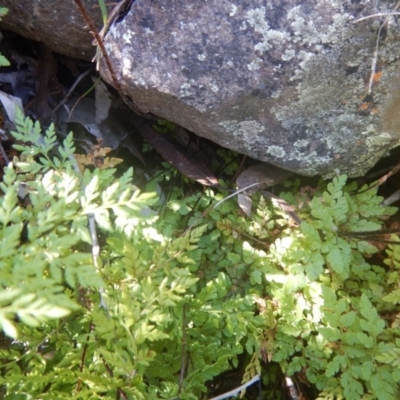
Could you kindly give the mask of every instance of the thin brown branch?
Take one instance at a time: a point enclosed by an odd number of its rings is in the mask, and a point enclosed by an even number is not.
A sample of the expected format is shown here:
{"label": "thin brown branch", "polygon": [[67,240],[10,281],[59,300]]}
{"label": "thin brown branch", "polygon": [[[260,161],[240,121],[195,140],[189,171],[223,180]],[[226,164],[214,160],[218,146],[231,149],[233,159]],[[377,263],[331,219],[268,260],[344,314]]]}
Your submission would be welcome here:
{"label": "thin brown branch", "polygon": [[5,163],[7,166],[10,162],[10,161],[2,144],[0,140],[0,150],[1,154],[3,157]]}
{"label": "thin brown branch", "polygon": [[341,231],[339,233],[340,236],[360,236],[364,237],[369,236],[374,236],[378,235],[389,234],[400,233],[400,228],[392,228],[388,229],[385,229],[369,231],[355,231],[351,232]]}
{"label": "thin brown branch", "polygon": [[400,163],[394,167],[386,174],[378,180],[369,186],[365,189],[358,192],[358,194],[364,193],[365,192],[377,186],[379,186],[386,182],[390,177],[397,173],[400,169]]}
{"label": "thin brown branch", "polygon": [[85,71],[79,75],[65,96],[61,102],[52,110],[50,115],[47,117],[49,118],[53,115],[66,103],[77,86],[81,80],[89,74],[93,69],[94,68],[90,68]]}
{"label": "thin brown branch", "polygon": [[398,12],[395,12],[391,13],[379,13],[366,16],[358,19],[354,21],[352,22],[354,23],[356,23],[372,18],[384,16],[386,17],[391,16],[400,15],[400,13]]}
{"label": "thin brown branch", "polygon": [[[374,80],[374,78],[376,71],[376,67],[378,59],[379,53],[379,45],[381,32],[384,26],[388,24],[389,20],[389,17],[386,17],[384,21],[381,25],[378,31],[375,49],[373,59],[371,63],[371,72],[368,89],[368,93],[371,93]],[[393,10],[395,13],[400,6],[400,0],[396,5]]]}
{"label": "thin brown branch", "polygon": [[[128,397],[125,392],[121,388],[117,388],[117,397],[115,398],[119,398],[118,397],[124,400],[129,400]],[[109,366],[105,360],[103,356],[101,356],[101,358],[103,362],[103,364],[107,372],[112,379],[113,375],[114,377],[112,369]]]}
{"label": "thin brown branch", "polygon": [[248,156],[244,155],[234,176],[232,179],[233,182],[237,182],[236,181],[241,172],[243,171],[243,167],[245,162]]}
{"label": "thin brown branch", "polygon": [[104,43],[91,17],[90,17],[81,0],[74,0],[88,27],[90,31],[94,37],[97,43],[97,45],[100,49],[103,56],[106,64],[109,71],[115,88],[118,92],[121,97],[138,115],[142,116],[146,115],[124,94],[121,85],[117,78],[113,67],[111,61],[105,48]]}
{"label": "thin brown branch", "polygon": [[186,318],[186,304],[183,305],[182,314],[182,335],[181,344],[182,342],[181,349],[181,366],[179,384],[178,394],[180,394],[182,390],[183,384],[185,377],[186,371],[185,367],[186,367]]}
{"label": "thin brown branch", "polygon": [[[89,331],[86,340],[86,342],[84,346],[82,351],[79,369],[80,372],[82,372],[84,367],[84,362],[85,360],[88,347],[88,343],[90,339],[90,334],[92,331],[94,327],[93,324],[90,324]],[[76,386],[75,393],[78,393],[81,389],[82,380],[83,379],[79,378]]]}

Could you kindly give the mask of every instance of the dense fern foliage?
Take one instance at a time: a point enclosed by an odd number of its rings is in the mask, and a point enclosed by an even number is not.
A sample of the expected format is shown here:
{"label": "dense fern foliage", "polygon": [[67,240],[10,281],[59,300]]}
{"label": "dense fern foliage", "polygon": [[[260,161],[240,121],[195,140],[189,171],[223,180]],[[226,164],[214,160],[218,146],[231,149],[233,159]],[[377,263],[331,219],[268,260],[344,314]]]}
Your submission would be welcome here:
{"label": "dense fern foliage", "polygon": [[[0,383],[4,399],[206,399],[210,380],[238,365],[240,355],[249,361],[242,379],[248,380],[258,373],[265,383],[274,379],[271,369],[260,367],[263,362],[276,362],[286,375],[303,374],[320,392],[320,399],[398,399],[400,378],[399,283],[400,249],[390,245],[384,262],[372,257],[377,248],[353,233],[380,229],[385,219],[397,210],[382,206],[374,188],[346,185],[346,176],[340,176],[311,190],[300,189],[297,182],[280,195],[295,207],[303,222],[299,227],[260,195],[253,195],[254,212],[252,218],[242,217],[234,197],[215,206],[226,194],[209,189],[186,195],[178,185],[161,190],[174,172],[164,169],[140,191],[131,182],[135,175],[132,169],[119,176],[114,168],[78,167],[71,134],[59,145],[52,127],[43,136],[40,127],[19,114],[16,135],[20,156],[4,169],[0,201],[0,323],[5,335],[0,349],[1,367]],[[280,392],[265,392],[264,398],[280,399]]]}

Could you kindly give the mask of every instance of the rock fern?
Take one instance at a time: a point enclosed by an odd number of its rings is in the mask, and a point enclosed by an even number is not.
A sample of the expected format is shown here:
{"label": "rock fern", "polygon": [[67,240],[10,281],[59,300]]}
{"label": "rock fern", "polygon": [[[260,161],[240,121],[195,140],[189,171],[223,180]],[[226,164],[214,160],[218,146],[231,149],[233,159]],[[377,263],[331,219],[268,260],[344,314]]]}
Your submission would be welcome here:
{"label": "rock fern", "polygon": [[[234,198],[217,204],[226,194],[208,190],[187,196],[179,186],[164,185],[172,175],[165,168],[140,191],[131,183],[135,175],[131,168],[120,176],[114,168],[78,167],[71,133],[59,144],[52,126],[43,134],[40,127],[19,113],[15,135],[19,155],[5,168],[0,190],[0,322],[3,333],[0,350],[1,366],[0,385],[5,399],[21,398],[62,399],[205,399],[210,397],[210,381],[248,359],[243,379],[248,380],[260,373],[266,388],[265,398],[276,399],[280,396],[273,384],[278,366],[284,374],[294,376],[301,374],[318,389],[320,399],[369,399],[390,400],[399,398],[400,361],[398,320],[400,254],[397,246],[390,245],[385,262],[372,261],[377,250],[360,232],[380,230],[384,219],[397,210],[382,206],[375,188],[357,188],[342,175],[308,193],[295,185],[281,196],[294,205],[303,221],[299,227],[294,226],[283,213],[258,194],[253,195],[254,212],[252,218],[241,216]],[[163,186],[168,199],[159,195]]]}

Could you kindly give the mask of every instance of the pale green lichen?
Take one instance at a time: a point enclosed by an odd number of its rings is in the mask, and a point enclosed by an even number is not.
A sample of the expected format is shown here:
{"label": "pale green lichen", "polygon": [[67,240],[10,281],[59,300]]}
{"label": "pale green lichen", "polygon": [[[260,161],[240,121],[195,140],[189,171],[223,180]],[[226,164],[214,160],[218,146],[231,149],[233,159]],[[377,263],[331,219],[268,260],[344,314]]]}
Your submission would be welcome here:
{"label": "pale green lichen", "polygon": [[126,44],[131,44],[131,38],[133,37],[132,32],[128,31],[123,34],[123,39]]}
{"label": "pale green lichen", "polygon": [[129,75],[131,73],[132,67],[132,60],[129,58],[124,58],[122,61],[122,72],[123,76],[125,75]]}
{"label": "pale green lichen", "polygon": [[289,49],[285,50],[282,56],[282,60],[284,61],[288,61],[295,57],[296,56],[296,52],[292,49]]}
{"label": "pale green lichen", "polygon": [[298,141],[294,142],[294,146],[297,147],[301,148],[304,147],[308,146],[309,142],[308,140],[296,140]]}
{"label": "pale green lichen", "polygon": [[230,17],[233,17],[236,13],[238,9],[238,7],[236,5],[232,4],[231,5],[231,10],[229,14]]}
{"label": "pale green lichen", "polygon": [[300,42],[303,44],[308,44],[308,45],[317,43],[319,41],[318,36],[318,31],[314,25],[312,20],[306,21],[303,17],[303,13],[301,13],[301,6],[296,6],[291,9],[287,14],[287,18],[293,30],[295,36],[292,40],[296,43],[296,42]]}
{"label": "pale green lichen", "polygon": [[247,12],[246,17],[248,24],[253,28],[255,32],[259,33],[262,37],[262,41],[258,43],[254,46],[255,51],[262,55],[273,46],[284,42],[288,40],[288,35],[286,32],[270,29],[269,25],[265,17],[265,13],[266,11],[265,7],[259,7],[261,8],[254,9]]}
{"label": "pale green lichen", "polygon": [[392,136],[389,133],[383,132],[377,135],[376,134],[376,128],[373,126],[368,126],[366,131],[362,133],[367,135],[366,140],[367,145],[372,148],[373,147],[379,148],[386,145],[389,145],[393,140]]}
{"label": "pale green lichen", "polygon": [[195,95],[195,89],[192,84],[193,82],[188,81],[190,82],[183,83],[180,87],[179,94],[183,97],[187,97]]}
{"label": "pale green lichen", "polygon": [[279,159],[282,158],[284,158],[287,154],[287,153],[284,148],[280,146],[273,145],[271,146],[267,146],[266,151],[268,154]]}
{"label": "pale green lichen", "polygon": [[241,121],[235,120],[226,120],[218,123],[218,125],[222,127],[233,135],[235,136],[235,138],[246,143],[253,143],[256,141],[265,141],[264,135],[265,135],[266,128],[256,120]]}
{"label": "pale green lichen", "polygon": [[249,71],[253,71],[258,70],[261,68],[263,62],[262,61],[260,58],[258,58],[254,60],[250,63],[246,65]]}
{"label": "pale green lichen", "polygon": [[344,39],[343,34],[345,31],[345,26],[349,21],[353,19],[349,14],[344,13],[340,13],[333,16],[333,22],[328,28],[326,32],[320,34],[321,42],[325,44],[332,44],[337,43]]}
{"label": "pale green lichen", "polygon": [[[315,53],[324,52],[323,44],[332,44],[340,42],[343,38],[344,27],[352,17],[341,10],[341,6],[336,5],[337,13],[332,15],[332,22],[327,28],[324,23],[320,27],[313,19],[313,15],[308,16],[303,13],[300,5],[294,7],[288,11],[286,17],[288,24],[291,28],[293,34],[291,35],[286,31],[271,29],[266,17],[266,7],[261,7],[250,10],[246,14],[246,21],[255,31],[262,36],[262,41],[255,44],[254,50],[261,55],[265,54],[271,48],[279,48],[284,45],[282,53],[282,60],[286,61],[290,60],[296,56],[296,52],[293,46],[299,43],[302,45],[310,48],[311,52],[303,49],[297,54],[297,58],[302,62],[309,58],[309,54],[315,55]],[[248,65],[249,70],[255,70],[254,66],[258,65],[258,61]]]}
{"label": "pale green lichen", "polygon": [[145,27],[144,30],[145,35],[148,36],[152,36],[154,35],[154,31],[147,27]]}
{"label": "pale green lichen", "polygon": [[219,88],[217,84],[212,84],[214,83],[210,84],[210,89],[215,93],[217,93],[219,90]]}

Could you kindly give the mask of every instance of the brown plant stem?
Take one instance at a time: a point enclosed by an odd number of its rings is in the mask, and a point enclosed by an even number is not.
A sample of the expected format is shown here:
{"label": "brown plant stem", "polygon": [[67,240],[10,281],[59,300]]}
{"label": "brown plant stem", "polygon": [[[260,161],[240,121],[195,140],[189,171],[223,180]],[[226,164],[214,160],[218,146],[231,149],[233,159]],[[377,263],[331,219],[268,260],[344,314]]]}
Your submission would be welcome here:
{"label": "brown plant stem", "polygon": [[90,31],[94,37],[100,49],[106,63],[108,69],[110,73],[114,86],[123,100],[131,107],[134,112],[141,116],[145,115],[138,107],[138,106],[125,95],[119,82],[117,78],[110,59],[104,45],[104,43],[98,32],[92,19],[89,15],[83,4],[81,0],[74,0],[76,5],[83,17]]}

